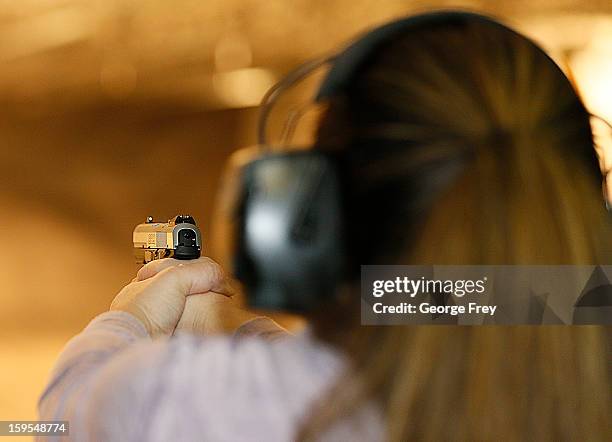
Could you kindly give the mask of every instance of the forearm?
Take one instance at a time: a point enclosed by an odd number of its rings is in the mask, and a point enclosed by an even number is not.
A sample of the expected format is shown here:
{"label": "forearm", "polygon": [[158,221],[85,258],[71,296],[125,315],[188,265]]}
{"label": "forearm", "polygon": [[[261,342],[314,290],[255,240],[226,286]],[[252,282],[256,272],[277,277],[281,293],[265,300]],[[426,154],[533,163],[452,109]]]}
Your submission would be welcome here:
{"label": "forearm", "polygon": [[46,388],[41,397],[38,406],[40,418],[49,420],[54,419],[72,419],[79,409],[78,405],[85,403],[81,399],[87,395],[88,389],[97,371],[102,367],[116,354],[136,341],[146,339],[150,339],[143,325],[135,318],[127,313],[121,312],[106,312],[93,320],[81,333],[70,340],[58,358]]}

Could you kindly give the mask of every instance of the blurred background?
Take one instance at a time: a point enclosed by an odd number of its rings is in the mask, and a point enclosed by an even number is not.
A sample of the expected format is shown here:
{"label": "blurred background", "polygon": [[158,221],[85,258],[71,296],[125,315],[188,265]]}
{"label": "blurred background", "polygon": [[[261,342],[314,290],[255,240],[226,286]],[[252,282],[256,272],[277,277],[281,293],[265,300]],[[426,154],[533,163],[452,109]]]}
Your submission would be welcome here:
{"label": "blurred background", "polygon": [[[193,214],[203,230],[205,244],[210,235],[210,216],[224,161],[233,150],[255,143],[256,105],[268,87],[298,63],[333,50],[366,29],[398,16],[434,8],[458,6],[496,15],[541,43],[574,79],[591,111],[612,120],[612,2],[605,0],[514,0],[468,1],[354,0],[222,0],[218,1],[164,0],[1,0],[0,5],[0,228],[3,251],[0,257],[0,420],[35,419],[35,404],[55,357],[68,338],[81,330],[97,314],[107,309],[114,295],[132,278],[137,269],[132,254],[131,232],[149,214],[162,221],[180,213]],[[315,86],[316,78],[286,98],[278,113],[305,102]]]}

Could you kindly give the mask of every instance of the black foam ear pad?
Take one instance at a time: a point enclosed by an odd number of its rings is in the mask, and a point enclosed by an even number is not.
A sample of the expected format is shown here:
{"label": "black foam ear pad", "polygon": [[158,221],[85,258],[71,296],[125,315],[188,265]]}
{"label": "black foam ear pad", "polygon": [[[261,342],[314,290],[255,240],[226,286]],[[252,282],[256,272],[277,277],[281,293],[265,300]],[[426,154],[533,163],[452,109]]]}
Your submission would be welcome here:
{"label": "black foam ear pad", "polygon": [[343,263],[342,216],[339,184],[332,158],[315,151],[298,151],[286,153],[267,155],[247,165],[243,171],[243,194],[239,214],[238,251],[236,259],[236,275],[249,289],[249,303],[255,307],[287,310],[297,312],[307,311],[317,304],[319,300],[332,295],[341,276]]}
{"label": "black foam ear pad", "polygon": [[447,24],[479,21],[506,28],[506,27],[489,17],[479,14],[462,11],[450,11],[446,10],[426,13],[405,18],[388,23],[368,32],[346,47],[335,59],[328,73],[321,84],[315,99],[318,102],[341,93],[349,82],[351,78],[359,68],[378,47],[398,35],[411,29],[443,23]]}

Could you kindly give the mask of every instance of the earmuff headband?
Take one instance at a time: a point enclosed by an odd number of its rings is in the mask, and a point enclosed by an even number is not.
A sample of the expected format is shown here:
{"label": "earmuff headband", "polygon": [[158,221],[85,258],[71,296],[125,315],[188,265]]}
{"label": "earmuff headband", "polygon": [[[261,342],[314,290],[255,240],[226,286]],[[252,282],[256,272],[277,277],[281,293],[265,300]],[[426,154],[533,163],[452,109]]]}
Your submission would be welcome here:
{"label": "earmuff headband", "polygon": [[443,11],[430,12],[397,20],[386,24],[365,33],[365,35],[357,39],[340,52],[322,83],[315,97],[315,101],[321,101],[342,93],[354,74],[376,49],[399,34],[418,27],[442,24],[474,22],[483,22],[515,32],[491,17],[471,12],[461,11],[441,10]]}

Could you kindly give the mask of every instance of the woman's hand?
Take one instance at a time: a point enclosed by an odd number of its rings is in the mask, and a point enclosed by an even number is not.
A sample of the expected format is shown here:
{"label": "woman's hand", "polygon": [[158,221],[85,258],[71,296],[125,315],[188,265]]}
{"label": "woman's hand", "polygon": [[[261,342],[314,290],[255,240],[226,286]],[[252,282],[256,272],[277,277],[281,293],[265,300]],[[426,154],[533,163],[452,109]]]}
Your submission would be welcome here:
{"label": "woman's hand", "polygon": [[612,127],[608,121],[598,117],[592,116],[591,123],[594,139],[594,144],[603,178],[603,190],[604,198],[608,207],[612,206]]}
{"label": "woman's hand", "polygon": [[182,316],[175,330],[195,334],[215,334],[232,333],[246,322],[260,316],[239,307],[234,299],[216,293],[188,296]]}
{"label": "woman's hand", "polygon": [[186,305],[186,298],[191,295],[213,292],[218,296],[227,297],[231,296],[233,292],[230,284],[219,265],[209,258],[203,257],[196,260],[186,261],[180,261],[173,259],[167,259],[152,261],[140,269],[135,279],[120,291],[111,304],[111,310],[116,310],[128,312],[140,320],[152,337],[172,334],[180,320]]}

